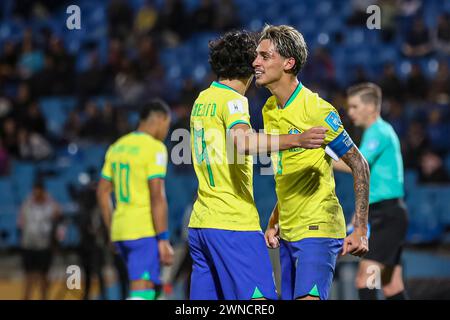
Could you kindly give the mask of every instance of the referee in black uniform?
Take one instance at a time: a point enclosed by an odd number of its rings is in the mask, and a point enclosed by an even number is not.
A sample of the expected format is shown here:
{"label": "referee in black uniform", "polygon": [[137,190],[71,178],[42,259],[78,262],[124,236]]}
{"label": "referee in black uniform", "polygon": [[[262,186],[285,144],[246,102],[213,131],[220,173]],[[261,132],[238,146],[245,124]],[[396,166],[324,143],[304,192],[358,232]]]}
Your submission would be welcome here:
{"label": "referee in black uniform", "polygon": [[[401,259],[402,248],[406,237],[408,222],[407,210],[403,200],[404,190],[403,163],[399,139],[391,125],[381,118],[380,113],[382,96],[381,89],[373,83],[364,83],[350,87],[347,91],[348,99],[348,114],[354,124],[364,129],[360,147],[361,152],[369,163],[371,176],[369,203],[369,218],[370,228],[369,251],[360,262],[356,280],[360,300],[376,300],[378,296],[378,289],[382,288],[385,298],[389,300],[407,300],[402,274]],[[343,161],[334,162],[335,169],[347,172],[351,172]]]}

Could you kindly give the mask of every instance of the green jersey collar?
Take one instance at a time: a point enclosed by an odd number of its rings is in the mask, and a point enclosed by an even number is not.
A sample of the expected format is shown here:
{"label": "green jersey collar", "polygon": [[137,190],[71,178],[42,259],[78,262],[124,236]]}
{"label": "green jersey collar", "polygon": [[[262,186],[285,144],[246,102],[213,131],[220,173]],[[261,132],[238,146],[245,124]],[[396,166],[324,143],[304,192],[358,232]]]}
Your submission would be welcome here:
{"label": "green jersey collar", "polygon": [[300,82],[299,82],[296,88],[289,98],[284,107],[280,107],[278,104],[278,108],[283,109],[284,109],[290,105],[298,95],[303,87],[302,83]]}
{"label": "green jersey collar", "polygon": [[239,94],[240,94],[239,92],[232,88],[226,85],[216,81],[213,81],[211,85],[211,87],[215,87],[228,90],[231,90]]}

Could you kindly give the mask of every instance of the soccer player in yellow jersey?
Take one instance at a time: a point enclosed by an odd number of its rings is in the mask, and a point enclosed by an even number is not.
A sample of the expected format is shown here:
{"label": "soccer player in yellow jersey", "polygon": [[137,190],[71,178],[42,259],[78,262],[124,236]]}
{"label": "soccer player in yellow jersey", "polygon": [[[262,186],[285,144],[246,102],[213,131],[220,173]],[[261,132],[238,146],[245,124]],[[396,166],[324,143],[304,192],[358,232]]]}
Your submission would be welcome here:
{"label": "soccer player in yellow jersey", "polygon": [[[332,282],[336,260],[339,252],[361,256],[368,251],[367,232],[369,181],[369,171],[367,163],[356,147],[343,127],[338,114],[334,107],[304,86],[296,78],[307,59],[307,48],[301,33],[289,26],[266,26],[263,31],[257,49],[257,56],[253,63],[257,85],[266,87],[272,94],[263,108],[264,125],[266,133],[271,134],[301,133],[314,126],[322,126],[328,129],[322,148],[311,150],[296,148],[271,154],[275,170],[276,190],[278,201],[271,216],[266,234],[266,242],[269,247],[276,247],[280,244],[280,257],[282,277],[281,290],[283,299],[327,299]],[[335,185],[332,167],[332,157],[342,159],[353,171],[356,202],[355,209],[355,231],[345,239],[346,230],[343,212],[335,193]]]}
{"label": "soccer player in yellow jersey", "polygon": [[[170,109],[162,100],[153,100],[142,107],[140,114],[140,122],[137,130],[122,137],[108,148],[97,192],[99,203],[105,223],[111,235],[111,240],[126,263],[130,281],[130,299],[154,300],[157,296],[161,284],[160,277],[160,262],[167,265],[172,263],[173,257],[173,251],[168,239],[167,212],[167,205],[164,186],[167,162],[167,150],[163,142],[167,135],[170,122]],[[110,198],[113,191],[117,204],[113,214]]]}
{"label": "soccer player in yellow jersey", "polygon": [[253,299],[277,299],[270,261],[253,196],[253,163],[250,154],[258,151],[263,152],[294,148],[317,148],[322,145],[326,129],[318,127],[301,134],[270,137],[265,134],[254,133],[251,129],[247,99],[244,95],[253,78],[253,69],[251,65],[256,55],[256,38],[244,31],[228,33],[209,44],[210,54],[209,62],[219,80],[213,82],[209,88],[201,92],[194,103],[190,118],[192,155],[195,171],[199,182],[198,197],[193,207],[189,225],[189,245],[193,263],[190,298],[211,300],[222,299],[248,300]]}

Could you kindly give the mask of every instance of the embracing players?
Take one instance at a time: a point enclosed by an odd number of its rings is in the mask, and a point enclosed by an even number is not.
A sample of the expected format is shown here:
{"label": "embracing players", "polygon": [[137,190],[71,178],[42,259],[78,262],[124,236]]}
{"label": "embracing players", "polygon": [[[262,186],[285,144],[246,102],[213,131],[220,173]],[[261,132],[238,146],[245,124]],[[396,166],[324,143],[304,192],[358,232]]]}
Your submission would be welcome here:
{"label": "embracing players", "polygon": [[[280,26],[266,26],[263,31],[257,49],[257,57],[253,62],[257,85],[266,87],[272,94],[263,108],[264,125],[266,133],[292,134],[301,133],[315,126],[321,126],[328,129],[323,147],[312,150],[294,148],[271,154],[275,170],[276,190],[278,201],[271,216],[266,234],[267,246],[274,248],[280,245],[281,279],[281,294],[283,299],[327,299],[333,278],[336,260],[339,252],[362,256],[368,251],[367,232],[369,185],[369,166],[343,127],[338,114],[334,107],[304,86],[297,77],[307,59],[307,46],[300,32],[289,26]],[[355,228],[353,233],[346,238],[346,227],[343,212],[336,195],[331,155],[336,158],[340,158],[352,169],[354,181],[355,197]],[[326,153],[325,147],[331,151]]]}

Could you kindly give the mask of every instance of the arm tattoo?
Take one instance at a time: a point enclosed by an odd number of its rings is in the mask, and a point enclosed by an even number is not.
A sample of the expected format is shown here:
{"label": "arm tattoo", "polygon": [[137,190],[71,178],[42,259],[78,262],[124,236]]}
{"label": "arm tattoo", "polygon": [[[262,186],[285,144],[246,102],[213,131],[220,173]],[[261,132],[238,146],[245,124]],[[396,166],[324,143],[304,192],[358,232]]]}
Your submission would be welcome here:
{"label": "arm tattoo", "polygon": [[352,173],[354,181],[355,203],[355,216],[354,227],[360,227],[367,228],[368,214],[369,190],[370,174],[369,167],[367,162],[357,148],[354,145],[341,159],[352,169]]}

